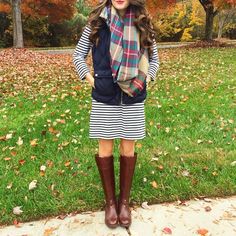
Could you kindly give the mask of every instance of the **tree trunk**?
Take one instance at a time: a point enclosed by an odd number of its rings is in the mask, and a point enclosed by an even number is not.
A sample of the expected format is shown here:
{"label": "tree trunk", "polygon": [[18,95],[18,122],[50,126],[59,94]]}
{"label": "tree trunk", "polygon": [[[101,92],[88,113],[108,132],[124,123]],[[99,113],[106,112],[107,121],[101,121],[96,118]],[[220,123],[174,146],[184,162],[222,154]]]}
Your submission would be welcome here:
{"label": "tree trunk", "polygon": [[20,6],[21,0],[12,0],[12,7],[13,25],[13,47],[18,48],[22,48],[24,47],[23,42],[23,33],[22,28],[21,11]]}
{"label": "tree trunk", "polygon": [[213,34],[213,28],[214,12],[214,6],[212,5],[210,6],[209,6],[205,9],[206,13],[206,17],[205,34],[205,39],[206,41],[210,41],[214,38],[212,36]]}

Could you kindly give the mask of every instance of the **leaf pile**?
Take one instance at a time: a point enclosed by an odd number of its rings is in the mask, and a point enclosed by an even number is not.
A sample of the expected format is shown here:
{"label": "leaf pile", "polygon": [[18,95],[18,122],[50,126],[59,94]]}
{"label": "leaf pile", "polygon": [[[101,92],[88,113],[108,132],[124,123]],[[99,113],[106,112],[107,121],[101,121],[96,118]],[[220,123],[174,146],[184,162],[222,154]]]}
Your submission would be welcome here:
{"label": "leaf pile", "polygon": [[201,48],[218,47],[236,47],[231,44],[226,42],[223,42],[215,40],[208,41],[202,40],[197,40],[195,43],[188,45],[182,47],[189,48]]}
{"label": "leaf pile", "polygon": [[46,53],[42,52],[37,52],[27,49],[6,49],[1,51],[0,52],[0,81],[1,85],[0,90],[0,97],[7,97],[12,96],[16,97],[19,93],[23,93],[25,97],[32,96],[39,94],[41,95],[56,94],[63,89],[67,88],[72,82],[79,81],[78,75],[76,73],[72,60],[72,55],[50,55]]}

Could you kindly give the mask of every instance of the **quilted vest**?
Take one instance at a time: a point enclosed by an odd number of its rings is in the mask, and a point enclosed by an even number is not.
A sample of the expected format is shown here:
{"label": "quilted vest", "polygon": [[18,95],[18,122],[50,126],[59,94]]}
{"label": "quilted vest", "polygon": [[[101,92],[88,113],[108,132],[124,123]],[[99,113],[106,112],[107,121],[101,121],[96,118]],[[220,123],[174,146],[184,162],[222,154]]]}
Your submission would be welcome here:
{"label": "quilted vest", "polygon": [[139,92],[136,96],[132,97],[127,94],[121,90],[115,79],[112,75],[112,72],[110,64],[111,60],[109,49],[110,43],[110,30],[105,21],[103,25],[98,32],[99,36],[99,42],[97,46],[94,44],[92,48],[92,53],[94,73],[93,75],[95,80],[94,81],[95,88],[92,88],[91,96],[96,100],[100,102],[113,105],[126,104],[131,104],[144,101],[147,95],[146,86],[146,82],[145,82],[143,90]]}

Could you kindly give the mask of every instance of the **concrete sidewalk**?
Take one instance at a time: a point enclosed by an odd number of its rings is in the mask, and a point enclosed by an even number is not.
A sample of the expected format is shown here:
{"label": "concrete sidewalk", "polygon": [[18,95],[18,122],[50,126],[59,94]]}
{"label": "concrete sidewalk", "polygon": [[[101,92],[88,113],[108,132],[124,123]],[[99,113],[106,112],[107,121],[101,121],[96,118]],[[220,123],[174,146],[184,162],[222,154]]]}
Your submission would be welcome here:
{"label": "concrete sidewalk", "polygon": [[39,221],[24,223],[20,223],[20,227],[12,226],[0,228],[0,236],[85,236],[126,236],[130,235],[135,236],[159,236],[163,235],[186,236],[202,235],[209,236],[236,236],[236,196],[225,198],[204,198],[200,200],[196,198],[192,200],[184,202],[176,202],[151,205],[149,207],[147,203],[143,203],[142,206],[132,209],[132,223],[129,229],[118,227],[115,229],[109,229],[104,223],[104,211],[98,212],[87,212],[73,216],[66,216],[63,220],[56,218],[46,219]]}

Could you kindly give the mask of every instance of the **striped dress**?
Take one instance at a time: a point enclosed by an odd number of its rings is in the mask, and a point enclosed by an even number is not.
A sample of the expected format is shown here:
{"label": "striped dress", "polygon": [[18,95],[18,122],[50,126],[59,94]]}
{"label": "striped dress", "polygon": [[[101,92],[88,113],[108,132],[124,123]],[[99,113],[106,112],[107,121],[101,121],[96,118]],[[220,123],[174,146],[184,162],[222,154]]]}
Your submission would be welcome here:
{"label": "striped dress", "polygon": [[[94,138],[111,139],[120,138],[132,140],[142,139],[146,137],[145,116],[145,106],[144,108],[145,101],[137,103],[131,104],[127,104],[113,105],[107,104],[97,101],[92,97],[92,105],[90,114],[89,133],[89,138]],[[86,25],[78,42],[75,49],[73,56],[73,62],[75,66],[77,72],[82,81],[84,81],[86,74],[90,72],[85,60],[91,49],[93,45],[89,38],[90,32],[91,34],[91,29],[89,25]],[[153,54],[149,61],[150,64],[148,73],[150,76],[152,81],[154,81],[159,67],[159,62],[157,46],[154,40],[153,47]]]}

